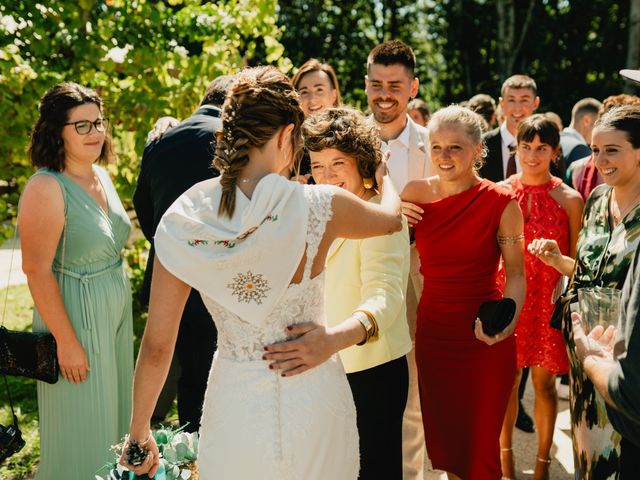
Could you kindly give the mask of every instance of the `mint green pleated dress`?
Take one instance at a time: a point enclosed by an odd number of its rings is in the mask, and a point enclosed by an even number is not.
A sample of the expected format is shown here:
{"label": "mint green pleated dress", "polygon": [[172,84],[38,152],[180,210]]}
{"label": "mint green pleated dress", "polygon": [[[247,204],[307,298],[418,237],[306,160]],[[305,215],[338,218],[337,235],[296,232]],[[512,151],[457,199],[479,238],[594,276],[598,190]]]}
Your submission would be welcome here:
{"label": "mint green pleated dress", "polygon": [[[121,253],[131,228],[130,222],[107,172],[102,168],[94,166],[108,200],[109,212],[105,213],[95,200],[77,184],[61,173],[45,169],[40,170],[36,175],[46,174],[56,178],[63,189],[66,212],[66,246],[63,268],[62,261],[63,241],[61,237],[53,264],[53,269],[61,286],[65,307],[76,334],[88,356],[90,368],[86,381],[77,385],[69,383],[61,376],[55,385],[37,382],[41,453],[36,480],[93,480],[99,469],[115,458],[110,446],[115,445],[128,430],[131,411],[133,368],[133,345],[131,289],[123,264]],[[47,327],[38,313],[34,310],[33,331],[47,331]]]}

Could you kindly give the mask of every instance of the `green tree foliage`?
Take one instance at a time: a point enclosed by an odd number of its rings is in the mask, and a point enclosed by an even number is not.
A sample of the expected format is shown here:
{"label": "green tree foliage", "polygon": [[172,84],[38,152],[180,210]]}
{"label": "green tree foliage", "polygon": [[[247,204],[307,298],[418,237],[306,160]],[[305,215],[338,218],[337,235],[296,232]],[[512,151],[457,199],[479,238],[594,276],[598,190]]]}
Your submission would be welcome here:
{"label": "green tree foliage", "polygon": [[[606,96],[622,92],[624,85],[617,72],[624,67],[627,48],[629,1],[612,2],[605,0],[548,0],[531,2],[530,0],[449,0],[438,3],[432,14],[439,20],[431,27],[432,37],[443,60],[437,75],[442,87],[440,97],[444,103],[466,100],[475,93],[482,92],[498,97],[501,84],[508,75],[524,72],[537,80],[541,100],[540,111],[553,110],[560,114],[568,125],[572,105],[581,98],[590,96],[602,99]],[[511,70],[500,64],[500,42],[512,40],[501,35],[498,28],[502,21],[508,33],[510,24],[513,30],[514,57]],[[521,31],[526,31],[518,50]],[[533,4],[530,19],[526,14]]]}
{"label": "green tree foliage", "polygon": [[[279,41],[280,30],[275,23],[277,0],[231,0],[212,2],[192,0],[60,0],[56,1],[17,0],[0,4],[0,180],[18,187],[0,196],[0,222],[15,216],[18,192],[32,173],[25,151],[31,126],[36,119],[39,99],[48,88],[61,81],[73,81],[97,89],[106,103],[106,115],[110,120],[119,160],[117,167],[112,169],[118,190],[126,207],[130,207],[139,161],[147,133],[158,117],[169,114],[182,118],[189,115],[199,103],[207,84],[218,75],[232,72],[253,62],[277,63],[285,70],[289,68]],[[7,235],[9,228],[5,222],[0,237]]]}
{"label": "green tree foliage", "polygon": [[284,29],[282,42],[296,67],[312,56],[330,63],[336,69],[347,101],[365,107],[364,82],[366,55],[375,44],[391,38],[398,38],[410,44],[416,53],[421,96],[433,107],[466,100],[478,92],[487,93],[497,98],[501,84],[510,74],[525,73],[536,79],[542,101],[540,111],[553,110],[560,114],[568,125],[571,108],[578,99],[589,96],[601,98],[621,92],[625,86],[616,71],[625,67],[628,46],[630,0],[615,2],[607,0],[419,0],[414,2],[402,0],[351,0],[340,2],[333,0],[280,0],[278,22]]}
{"label": "green tree foliage", "polygon": [[364,80],[368,52],[378,43],[393,38],[401,39],[412,46],[418,58],[417,73],[422,82],[421,94],[429,100],[433,95],[428,80],[433,73],[429,66],[433,62],[431,45],[427,40],[427,31],[421,27],[427,25],[431,0],[386,0],[382,1],[356,0],[337,1],[333,0],[280,0],[278,12],[278,24],[284,28],[281,40],[288,56],[297,68],[310,58],[317,58],[330,64],[336,70],[341,86],[342,93],[346,103],[367,108]]}

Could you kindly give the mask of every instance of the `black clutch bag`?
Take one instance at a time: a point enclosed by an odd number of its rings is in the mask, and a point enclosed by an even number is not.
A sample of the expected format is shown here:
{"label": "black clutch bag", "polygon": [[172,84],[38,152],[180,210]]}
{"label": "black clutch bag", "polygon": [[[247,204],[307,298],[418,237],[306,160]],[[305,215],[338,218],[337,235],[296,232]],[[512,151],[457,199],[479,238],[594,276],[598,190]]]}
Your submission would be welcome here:
{"label": "black clutch bag", "polygon": [[55,338],[49,333],[22,332],[8,330],[4,327],[0,327],[0,374],[14,376],[21,376],[31,378],[53,384],[58,381],[59,370]]}
{"label": "black clutch bag", "polygon": [[503,299],[484,302],[480,307],[477,316],[480,319],[484,333],[489,336],[494,336],[503,331],[512,321],[516,310],[516,304],[514,300],[510,298],[503,298]]}

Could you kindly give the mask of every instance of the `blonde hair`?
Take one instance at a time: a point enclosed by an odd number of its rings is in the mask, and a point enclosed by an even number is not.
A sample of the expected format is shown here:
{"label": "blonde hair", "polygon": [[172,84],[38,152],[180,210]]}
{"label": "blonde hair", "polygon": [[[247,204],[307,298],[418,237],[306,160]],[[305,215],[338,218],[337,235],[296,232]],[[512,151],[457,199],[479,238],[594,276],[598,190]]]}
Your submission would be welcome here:
{"label": "blonde hair", "polygon": [[451,126],[461,128],[465,133],[471,143],[475,145],[482,144],[482,154],[480,158],[475,161],[474,168],[477,170],[481,168],[484,163],[484,158],[487,152],[482,136],[484,129],[484,121],[482,117],[468,108],[457,105],[452,105],[439,110],[431,117],[427,127],[429,137],[440,126]]}
{"label": "blonde hair", "polygon": [[245,69],[238,74],[232,85],[222,108],[223,127],[217,138],[214,165],[221,173],[222,197],[218,212],[231,218],[235,209],[236,182],[241,171],[249,162],[248,150],[252,147],[260,148],[265,145],[281,127],[293,124],[292,140],[294,163],[298,165],[302,149],[302,139],[301,128],[304,116],[299,104],[298,96],[288,78],[274,67],[257,67]]}

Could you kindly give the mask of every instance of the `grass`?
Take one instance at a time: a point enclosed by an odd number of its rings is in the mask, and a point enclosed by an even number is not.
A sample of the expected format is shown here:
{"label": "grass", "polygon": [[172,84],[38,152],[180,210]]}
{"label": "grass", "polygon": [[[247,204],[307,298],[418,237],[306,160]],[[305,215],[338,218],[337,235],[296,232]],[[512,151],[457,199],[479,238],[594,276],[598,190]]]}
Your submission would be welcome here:
{"label": "grass", "polygon": [[[23,437],[26,443],[25,447],[5,461],[0,467],[0,480],[24,480],[32,478],[37,469],[40,453],[40,443],[38,431],[38,414],[36,388],[36,381],[20,377],[7,377],[13,401],[14,408]],[[27,285],[9,286],[5,322],[5,327],[12,330],[30,331],[31,327],[33,304]],[[8,398],[1,377],[0,380],[0,424],[5,425],[12,423]],[[141,315],[134,315],[135,350],[137,353],[146,318]],[[164,423],[177,423],[177,408],[175,400]],[[3,288],[0,292],[0,309],[4,304],[4,300],[8,290]],[[105,464],[112,459],[112,452],[105,451]],[[96,469],[101,466],[97,464]]]}
{"label": "grass", "polygon": [[[36,392],[36,381],[20,377],[7,377],[19,426],[26,444],[22,450],[5,461],[0,468],[0,478],[10,480],[18,480],[30,478],[35,472],[40,454],[40,445],[38,431],[38,416]],[[30,330],[33,305],[28,289],[26,285],[9,287],[4,325],[9,329],[16,330]],[[12,422],[8,398],[4,385],[0,385],[0,424],[7,426]],[[4,300],[8,290],[3,288],[0,292],[0,307],[4,305]],[[0,383],[4,383],[1,379]]]}

